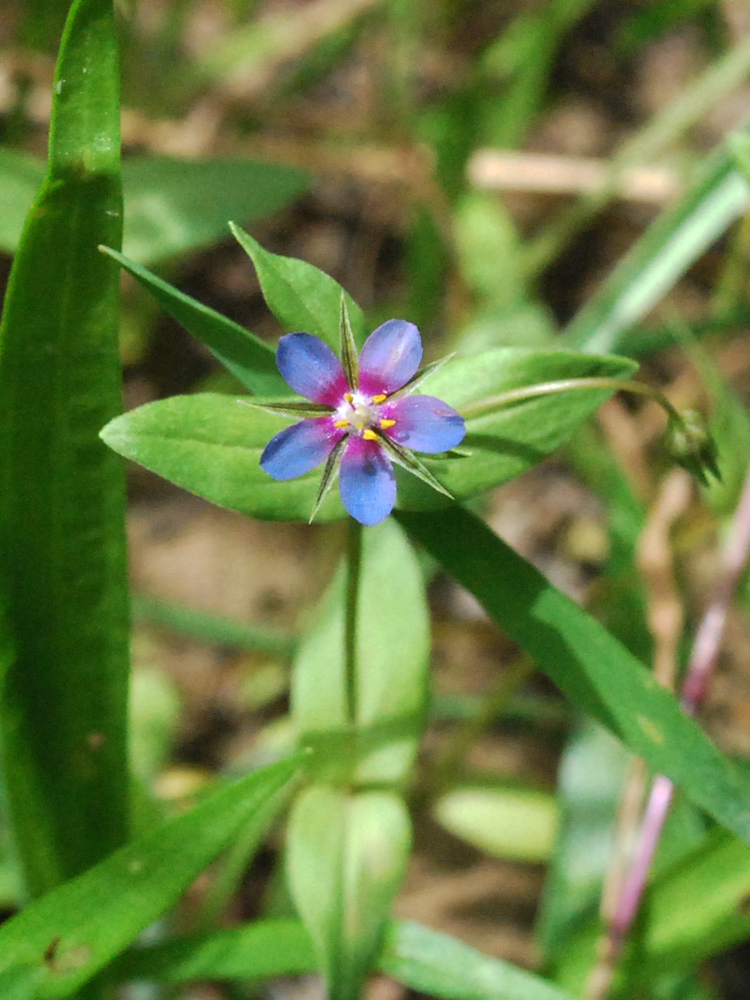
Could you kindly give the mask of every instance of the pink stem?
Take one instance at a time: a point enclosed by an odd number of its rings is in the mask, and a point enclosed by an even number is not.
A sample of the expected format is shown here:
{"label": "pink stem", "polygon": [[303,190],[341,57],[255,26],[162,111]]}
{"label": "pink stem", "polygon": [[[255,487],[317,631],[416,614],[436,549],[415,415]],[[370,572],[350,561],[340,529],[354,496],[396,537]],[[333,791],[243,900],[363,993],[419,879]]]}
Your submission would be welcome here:
{"label": "pink stem", "polygon": [[[700,623],[691,653],[680,704],[689,716],[694,717],[705,699],[710,687],[731,602],[747,566],[750,555],[750,470],[749,466],[740,498],[722,553],[720,574],[715,587],[715,593]],[[673,798],[674,786],[666,776],[656,775],[642,821],[639,840],[632,863],[626,876],[608,931],[608,954],[612,960],[619,954],[638,911],[652,863]]]}

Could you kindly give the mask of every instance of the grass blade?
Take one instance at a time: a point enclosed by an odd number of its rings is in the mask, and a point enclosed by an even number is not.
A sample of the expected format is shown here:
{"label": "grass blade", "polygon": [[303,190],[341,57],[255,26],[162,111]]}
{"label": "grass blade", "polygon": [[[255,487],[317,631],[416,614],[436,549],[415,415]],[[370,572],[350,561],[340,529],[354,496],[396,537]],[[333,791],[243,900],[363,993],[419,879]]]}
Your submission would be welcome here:
{"label": "grass blade", "polygon": [[128,599],[126,583],[123,463],[98,440],[98,429],[122,409],[118,346],[118,272],[95,248],[102,242],[119,245],[122,215],[119,170],[119,86],[116,36],[112,0],[77,0],[70,11],[57,67],[47,174],[28,219],[10,280],[0,336],[0,587],[5,588],[8,622],[17,657],[3,678],[0,726],[10,810],[29,889],[35,896],[97,862],[127,838],[126,712],[128,657]]}
{"label": "grass blade", "polygon": [[40,899],[0,927],[0,975],[23,969],[42,969],[39,996],[45,998],[68,997],[134,940],[139,933],[170,907],[215,856],[256,823],[265,828],[281,804],[284,791],[300,765],[301,754],[265,768],[216,791],[188,813],[182,814],[118,851],[104,861]]}

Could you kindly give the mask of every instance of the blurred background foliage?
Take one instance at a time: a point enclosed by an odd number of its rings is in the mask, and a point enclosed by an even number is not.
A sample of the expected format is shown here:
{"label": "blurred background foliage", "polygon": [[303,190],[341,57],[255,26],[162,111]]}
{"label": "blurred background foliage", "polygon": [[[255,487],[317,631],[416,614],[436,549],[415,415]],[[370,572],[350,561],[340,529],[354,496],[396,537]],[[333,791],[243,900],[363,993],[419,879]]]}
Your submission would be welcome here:
{"label": "blurred background foliage", "polygon": [[[620,351],[642,361],[641,377],[666,390],[676,405],[710,407],[721,458],[722,482],[698,496],[680,473],[668,472],[658,447],[664,419],[653,406],[612,401],[560,456],[493,494],[482,507],[491,525],[564,590],[593,609],[620,640],[648,664],[665,659],[678,672],[716,569],[717,545],[750,457],[748,306],[750,227],[741,218],[747,206],[750,9],[744,0],[120,0],[126,254],[270,341],[278,334],[246,256],[228,235],[229,218],[245,226],[269,249],[309,261],[334,275],[376,323],[396,314],[418,323],[431,354],[512,345]],[[410,793],[417,820],[415,853],[396,912],[454,933],[489,953],[546,969],[576,993],[594,962],[597,901],[612,861],[614,817],[629,766],[626,752],[577,714],[488,621],[473,600],[426,565],[434,618],[430,726]],[[129,523],[134,604],[133,762],[139,827],[176,810],[216,779],[262,763],[294,741],[287,714],[290,657],[340,549],[339,530],[243,522],[133,468]],[[747,997],[749,852],[679,800],[660,853],[648,925],[622,994],[634,998],[712,1000]],[[3,278],[43,170],[54,60],[68,4],[63,0],[0,0],[0,267]],[[236,383],[126,275],[121,343],[127,406],[205,388],[234,391]],[[209,929],[220,919],[288,914],[290,905],[277,871],[278,835],[239,842],[191,891],[180,918],[184,929]],[[705,721],[723,749],[744,762],[750,754],[747,593],[742,593]],[[19,899],[16,873],[0,826],[0,898],[10,911]],[[189,997],[240,996],[207,986]]]}

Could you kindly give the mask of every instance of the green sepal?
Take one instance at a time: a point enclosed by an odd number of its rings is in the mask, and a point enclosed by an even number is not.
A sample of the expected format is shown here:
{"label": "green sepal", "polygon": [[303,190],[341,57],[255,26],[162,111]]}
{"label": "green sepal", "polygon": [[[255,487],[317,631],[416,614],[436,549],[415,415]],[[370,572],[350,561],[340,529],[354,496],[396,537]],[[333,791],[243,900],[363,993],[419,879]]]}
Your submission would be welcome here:
{"label": "green sepal", "polygon": [[342,290],[341,297],[340,328],[340,355],[345,374],[350,387],[355,391],[359,386],[359,370],[357,350],[354,335],[351,324],[345,295]]}

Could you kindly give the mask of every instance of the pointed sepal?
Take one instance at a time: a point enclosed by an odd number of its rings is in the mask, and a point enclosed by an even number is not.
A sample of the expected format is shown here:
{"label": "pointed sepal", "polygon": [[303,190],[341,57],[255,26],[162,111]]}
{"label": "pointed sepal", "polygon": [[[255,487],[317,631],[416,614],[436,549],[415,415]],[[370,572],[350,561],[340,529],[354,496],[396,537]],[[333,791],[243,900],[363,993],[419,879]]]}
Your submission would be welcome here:
{"label": "pointed sepal", "polygon": [[359,386],[359,371],[357,350],[345,296],[343,291],[341,295],[340,318],[340,355],[345,374],[350,387],[355,391]]}
{"label": "pointed sepal", "polygon": [[397,463],[419,478],[437,491],[452,499],[452,495],[436,478],[416,456],[412,451],[404,447],[385,435],[378,435],[381,443]]}

